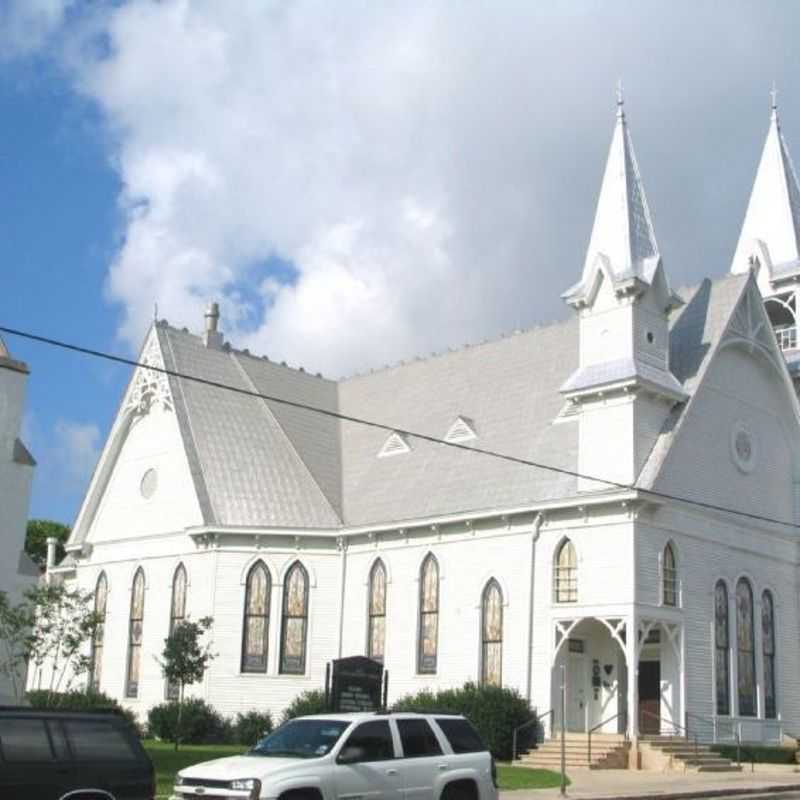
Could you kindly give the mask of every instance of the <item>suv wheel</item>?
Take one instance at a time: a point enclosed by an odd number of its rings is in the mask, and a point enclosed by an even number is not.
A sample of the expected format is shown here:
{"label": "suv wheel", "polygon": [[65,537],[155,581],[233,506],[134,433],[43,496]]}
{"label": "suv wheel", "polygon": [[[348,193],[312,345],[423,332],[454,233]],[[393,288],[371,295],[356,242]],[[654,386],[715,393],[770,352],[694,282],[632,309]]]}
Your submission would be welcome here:
{"label": "suv wheel", "polygon": [[444,789],[441,796],[441,800],[477,800],[477,793],[474,784],[470,781],[459,781],[447,785]]}

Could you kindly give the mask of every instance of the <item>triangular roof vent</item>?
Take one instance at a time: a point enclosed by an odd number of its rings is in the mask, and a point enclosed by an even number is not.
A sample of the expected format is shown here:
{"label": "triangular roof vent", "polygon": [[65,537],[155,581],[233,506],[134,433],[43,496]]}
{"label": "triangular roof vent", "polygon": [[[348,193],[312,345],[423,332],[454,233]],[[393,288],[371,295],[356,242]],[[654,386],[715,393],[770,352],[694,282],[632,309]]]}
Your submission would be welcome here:
{"label": "triangular roof vent", "polygon": [[387,439],[378,454],[378,457],[386,457],[410,452],[411,448],[406,439],[403,435],[397,432],[393,432]]}
{"label": "triangular roof vent", "polygon": [[449,442],[463,442],[477,438],[474,422],[469,417],[459,416],[449,429],[444,439]]}

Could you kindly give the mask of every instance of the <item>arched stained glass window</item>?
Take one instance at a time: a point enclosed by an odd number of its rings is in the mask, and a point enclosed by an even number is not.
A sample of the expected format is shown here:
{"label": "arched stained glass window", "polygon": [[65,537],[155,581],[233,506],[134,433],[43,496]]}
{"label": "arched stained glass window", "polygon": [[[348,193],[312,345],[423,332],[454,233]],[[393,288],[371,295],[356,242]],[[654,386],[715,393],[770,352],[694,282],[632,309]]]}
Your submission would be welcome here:
{"label": "arched stained glass window", "polygon": [[555,602],[577,602],[577,558],[574,545],[569,539],[565,539],[562,543],[556,554],[554,574]]}
{"label": "arched stained glass window", "polygon": [[425,674],[435,674],[437,669],[439,600],[439,569],[437,560],[432,554],[428,554],[422,563],[420,574],[419,620],[418,672]]}
{"label": "arched stained glass window", "polygon": [[259,560],[249,569],[246,580],[241,667],[241,672],[267,672],[268,641],[271,583],[269,572],[263,561]]}
{"label": "arched stained glass window", "polygon": [[737,652],[738,688],[738,715],[743,716],[756,716],[756,687],[753,594],[750,582],[746,578],[742,578],[737,582],[736,593]]}
{"label": "arched stained glass window", "polygon": [[716,583],[715,592],[715,671],[716,695],[716,711],[718,715],[726,716],[730,714],[730,655],[728,590],[724,581],[720,580]]}
{"label": "arched stained glass window", "polygon": [[384,658],[386,615],[386,569],[381,559],[377,559],[371,569],[369,579],[368,614],[368,632],[367,653],[369,657],[382,662]]}
{"label": "arched stained glass window", "polygon": [[[173,575],[169,625],[169,634],[172,634],[176,626],[185,620],[186,612],[186,600],[187,574],[184,566],[181,562],[176,569]],[[176,700],[179,698],[179,685],[167,682],[166,693],[167,699]]]}
{"label": "arched stained glass window", "polygon": [[774,603],[772,593],[767,589],[762,595],[761,617],[762,621],[762,643],[764,678],[764,713],[766,718],[773,719],[777,717],[776,698],[775,663]]}
{"label": "arched stained glass window", "polygon": [[94,610],[97,620],[97,625],[95,629],[91,644],[89,679],[90,687],[96,691],[100,690],[102,674],[103,646],[108,592],[106,573],[102,571],[97,580],[94,597]]}
{"label": "arched stained glass window", "polygon": [[280,671],[284,674],[305,674],[308,609],[308,573],[300,562],[296,560],[287,573],[284,581]]}
{"label": "arched stained glass window", "polygon": [[667,606],[676,606],[678,595],[677,587],[678,587],[676,562],[674,550],[672,545],[668,543],[664,549],[662,557],[662,590],[663,604]]}
{"label": "arched stained glass window", "polygon": [[135,573],[132,585],[129,624],[128,654],[125,693],[126,697],[133,698],[138,696],[140,680],[141,651],[142,645],[145,583],[144,573],[141,567]]}
{"label": "arched stained glass window", "polygon": [[482,645],[481,679],[484,684],[502,686],[503,609],[503,600],[501,588],[495,579],[491,579],[486,585],[482,594],[481,613]]}

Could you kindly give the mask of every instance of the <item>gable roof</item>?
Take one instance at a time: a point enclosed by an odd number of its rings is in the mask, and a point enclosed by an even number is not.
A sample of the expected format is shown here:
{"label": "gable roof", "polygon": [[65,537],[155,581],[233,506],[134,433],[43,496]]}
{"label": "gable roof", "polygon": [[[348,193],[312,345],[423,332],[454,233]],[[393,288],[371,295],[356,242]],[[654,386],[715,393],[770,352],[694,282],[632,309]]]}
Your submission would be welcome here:
{"label": "gable roof", "polygon": [[[206,524],[334,528],[342,522],[331,500],[338,504],[336,427],[329,418],[281,405],[243,394],[171,376],[170,385],[189,462]],[[180,373],[197,376],[250,392],[264,392],[316,406],[335,408],[335,384],[231,350],[205,347],[201,338],[161,324],[157,329],[166,368]],[[321,487],[329,489],[328,497]]]}
{"label": "gable roof", "polygon": [[[409,522],[434,516],[499,511],[576,497],[578,484],[574,475],[513,463],[471,450],[471,441],[454,447],[408,436],[411,451],[401,458],[378,458],[388,431],[172,376],[168,385],[206,525],[329,529]],[[335,382],[226,348],[206,347],[201,337],[160,324],[155,328],[166,369],[375,422],[402,433],[409,431],[439,438],[459,416],[480,426],[479,447],[573,472],[578,471],[578,415],[563,414],[561,387],[578,365],[578,319],[573,317],[565,321],[521,332],[486,343]],[[751,276],[731,275],[679,292],[686,305],[671,320],[671,368],[684,393],[693,394]],[[659,436],[636,484],[644,488],[651,487],[680,425],[687,403],[679,403]]]}

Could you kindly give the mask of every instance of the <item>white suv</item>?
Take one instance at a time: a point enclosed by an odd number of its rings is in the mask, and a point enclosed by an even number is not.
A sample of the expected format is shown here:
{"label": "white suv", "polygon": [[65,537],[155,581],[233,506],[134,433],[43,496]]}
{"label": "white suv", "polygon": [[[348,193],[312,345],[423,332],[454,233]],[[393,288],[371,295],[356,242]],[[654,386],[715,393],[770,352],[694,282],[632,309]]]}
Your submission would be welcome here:
{"label": "white suv", "polygon": [[281,726],[245,754],[206,762],[184,769],[177,775],[172,800],[199,798],[206,800],[255,800],[266,798],[273,800],[497,800],[495,765],[488,749],[471,724],[462,716],[445,714],[379,713],[334,714],[296,718]]}

